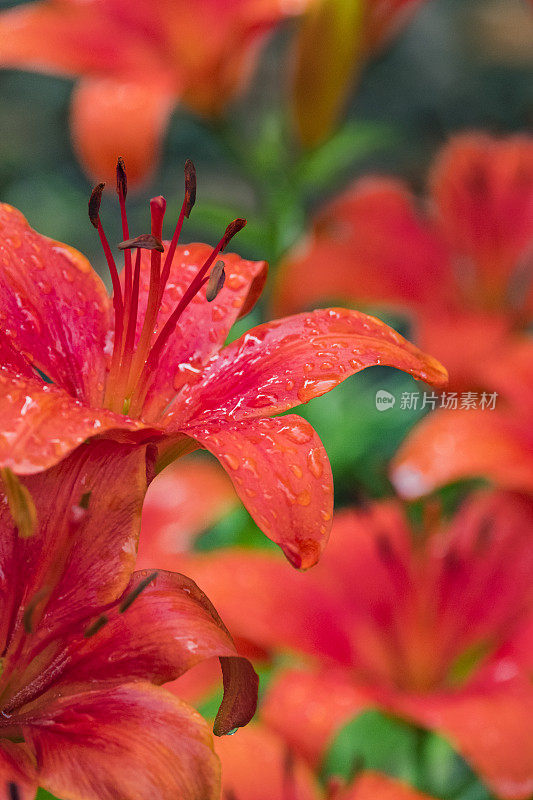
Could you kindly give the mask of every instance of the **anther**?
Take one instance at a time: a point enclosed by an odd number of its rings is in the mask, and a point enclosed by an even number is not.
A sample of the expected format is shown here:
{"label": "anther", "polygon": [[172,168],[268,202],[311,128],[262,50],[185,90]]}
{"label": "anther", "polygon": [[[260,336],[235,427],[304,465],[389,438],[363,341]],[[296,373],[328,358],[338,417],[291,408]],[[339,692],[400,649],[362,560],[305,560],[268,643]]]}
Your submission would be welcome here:
{"label": "anther", "polygon": [[128,239],[118,244],[118,249],[121,250],[137,249],[156,250],[160,252],[164,252],[164,248],[162,240],[150,234],[142,234],[138,237]]}
{"label": "anther", "polygon": [[119,613],[124,613],[132,604],[137,598],[158,575],[158,571],[154,571],[140,582],[125,598],[118,607]]}
{"label": "anther", "polygon": [[100,207],[102,195],[105,185],[105,183],[100,183],[92,190],[89,202],[88,204],[89,218],[92,224],[96,228],[98,228]]}
{"label": "anther", "polygon": [[220,253],[224,250],[229,242],[238,232],[244,228],[246,224],[246,220],[241,218],[237,218],[230,223],[227,227],[221,241]]}
{"label": "anther", "polygon": [[225,265],[223,261],[218,260],[211,271],[207,284],[206,293],[206,298],[208,302],[212,302],[223,288],[225,280],[225,271],[224,269]]}
{"label": "anther", "polygon": [[117,163],[116,171],[117,189],[117,194],[121,197],[125,199],[127,195],[127,178],[124,161],[122,157],[119,157]]}
{"label": "anther", "polygon": [[33,616],[36,609],[40,602],[48,595],[49,591],[48,587],[43,587],[30,599],[23,613],[22,620],[24,631],[28,634],[32,634],[34,629],[33,622]]}
{"label": "anther", "polygon": [[188,158],[184,165],[185,183],[185,195],[183,207],[183,213],[188,219],[196,200],[196,171],[193,162]]}
{"label": "anther", "polygon": [[90,625],[85,629],[84,634],[84,638],[91,638],[107,624],[109,620],[106,615],[102,614]]}

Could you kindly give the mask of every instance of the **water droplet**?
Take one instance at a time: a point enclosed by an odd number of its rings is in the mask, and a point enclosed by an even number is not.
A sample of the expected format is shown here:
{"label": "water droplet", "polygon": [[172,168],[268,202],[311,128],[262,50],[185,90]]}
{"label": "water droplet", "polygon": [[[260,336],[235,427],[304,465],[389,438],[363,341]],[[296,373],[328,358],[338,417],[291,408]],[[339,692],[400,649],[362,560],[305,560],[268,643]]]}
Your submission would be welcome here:
{"label": "water droplet", "polygon": [[299,494],[298,495],[296,499],[297,499],[297,503],[302,506],[307,506],[310,504],[311,500],[311,496],[309,492],[310,491],[305,490]]}
{"label": "water droplet", "polygon": [[323,472],[323,466],[322,461],[319,450],[316,448],[312,448],[307,457],[307,461],[308,467],[313,476],[318,479],[322,476]]}
{"label": "water droplet", "polygon": [[295,464],[291,464],[290,467],[294,475],[298,478],[302,478],[303,474],[302,470],[299,466]]}
{"label": "water droplet", "polygon": [[223,454],[222,457],[231,469],[236,470],[240,467],[240,462],[238,458],[232,454]]}

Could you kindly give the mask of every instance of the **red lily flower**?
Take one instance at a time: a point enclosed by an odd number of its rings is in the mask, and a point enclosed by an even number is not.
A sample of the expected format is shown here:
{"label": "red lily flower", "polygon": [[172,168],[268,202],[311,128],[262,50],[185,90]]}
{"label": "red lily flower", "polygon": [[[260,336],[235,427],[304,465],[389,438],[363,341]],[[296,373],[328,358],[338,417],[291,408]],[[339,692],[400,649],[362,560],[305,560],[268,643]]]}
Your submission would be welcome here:
{"label": "red lily flower", "polygon": [[495,410],[468,409],[464,410],[438,410],[430,414],[414,427],[396,454],[391,465],[391,479],[400,495],[409,498],[420,497],[447,483],[467,478],[484,477],[501,487],[533,493],[533,399],[530,392],[533,382],[533,342],[525,340],[507,348],[505,359],[494,360],[486,366],[486,384],[499,395]]}
{"label": "red lily flower", "polygon": [[[125,209],[125,172],[119,162],[118,185],[125,240],[125,267],[120,280],[99,216],[100,184],[91,197],[90,216],[102,239],[114,286],[113,309],[99,278],[80,254],[33,231],[19,212],[7,206],[0,207],[0,305],[7,327],[0,335],[2,367],[0,462],[20,474],[29,474],[51,466],[88,438],[104,436],[118,440],[157,441],[161,448],[158,469],[178,456],[204,446],[221,461],[241,498],[260,527],[281,546],[293,565],[306,568],[316,562],[327,540],[332,516],[332,477],[326,453],[314,429],[299,416],[270,417],[325,393],[351,375],[375,363],[395,366],[439,387],[446,381],[446,370],[381,322],[358,312],[336,308],[302,314],[260,325],[226,347],[222,347],[232,324],[252,307],[266,278],[266,263],[246,261],[231,253],[217,262],[217,257],[245,221],[233,221],[214,250],[203,244],[177,246],[181,227],[193,204],[195,189],[194,167],[186,165],[186,195],[171,243],[161,243],[165,199],[151,200],[152,234],[130,239]],[[131,257],[129,247],[136,249],[135,263]]]}
{"label": "red lily flower", "polygon": [[[363,178],[333,203],[318,217],[310,237],[283,265],[278,286],[278,309],[291,312],[329,298],[349,298],[375,307],[381,305],[412,315],[416,337],[421,347],[436,355],[448,367],[451,383],[469,390],[486,385],[486,370],[495,358],[505,358],[507,344],[516,340],[532,318],[533,295],[528,285],[533,241],[533,139],[522,135],[498,140],[483,134],[468,134],[455,137],[439,156],[430,176],[431,195],[429,213],[420,218],[413,195],[401,182],[383,178]],[[334,263],[336,268],[324,270],[323,263]]]}
{"label": "red lily flower", "polygon": [[74,146],[85,169],[92,176],[112,176],[118,151],[127,158],[132,182],[144,180],[154,167],[172,109],[181,101],[202,114],[217,115],[245,83],[252,70],[259,46],[266,33],[284,19],[301,11],[301,0],[200,0],[192,4],[186,0],[85,0],[42,0],[5,11],[0,15],[0,65],[79,78],[72,100],[71,125]]}
{"label": "red lily flower", "polygon": [[16,529],[3,495],[0,507],[0,575],[2,672],[0,678],[0,774],[9,797],[30,800],[39,784],[57,795],[89,800],[172,798],[218,799],[219,770],[207,726],[196,712],[158,685],[174,679],[203,659],[220,656],[226,694],[214,725],[219,735],[248,722],[254,712],[257,682],[250,664],[236,654],[232,639],[204,594],[185,576],[168,572],[133,572],[141,506],[146,488],[147,462],[145,448],[102,441],[80,448],[54,468],[23,480],[35,503],[38,523],[33,535],[22,539]]}
{"label": "red lily flower", "polygon": [[398,501],[376,504],[363,511],[342,511],[336,515],[332,539],[319,565],[307,576],[285,571],[277,554],[232,550],[186,557],[163,552],[155,562],[188,570],[208,591],[238,638],[272,654],[298,653],[305,666],[282,670],[269,687],[261,718],[312,764],[318,764],[337,730],[363,709],[380,708],[443,734],[499,797],[516,800],[528,798],[533,790],[533,687],[529,678],[533,664],[533,553],[531,547],[533,504],[528,497],[509,492],[475,494],[448,524],[428,519],[424,530],[413,532]]}
{"label": "red lily flower", "polygon": [[349,787],[343,786],[340,782],[332,781],[325,791],[320,787],[318,780],[303,760],[290,752],[283,740],[263,725],[251,723],[232,740],[222,739],[217,742],[216,749],[222,764],[223,800],[431,800],[407,785],[387,776],[372,772],[365,772],[359,775]]}

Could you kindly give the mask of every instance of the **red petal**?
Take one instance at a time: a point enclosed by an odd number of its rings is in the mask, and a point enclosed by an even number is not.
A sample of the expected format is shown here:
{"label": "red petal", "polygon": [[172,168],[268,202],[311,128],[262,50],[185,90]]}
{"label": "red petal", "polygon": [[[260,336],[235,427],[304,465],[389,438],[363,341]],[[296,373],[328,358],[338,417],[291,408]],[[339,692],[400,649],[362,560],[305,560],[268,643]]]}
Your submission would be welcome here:
{"label": "red petal", "polygon": [[[134,564],[142,501],[147,485],[145,448],[99,441],[80,448],[54,468],[23,480],[36,505],[38,526],[34,536],[23,539],[16,534],[9,511],[4,504],[0,505],[0,576],[0,594],[4,607],[2,611],[2,650],[10,643],[6,659],[12,655],[17,661],[22,658],[16,647],[17,637],[24,637],[25,624],[35,628],[33,636],[25,637],[28,659],[33,649],[39,650],[40,641],[59,629],[73,631],[87,625],[87,618],[93,611],[118,598],[128,583]],[[43,618],[24,620],[23,613],[43,589],[50,590]],[[86,514],[76,509],[85,494]]]}
{"label": "red petal", "polygon": [[[92,75],[133,73],[138,76],[161,71],[161,57],[154,46],[157,40],[154,9],[144,9],[141,3],[124,3],[116,0],[105,3],[93,0],[81,3],[70,0],[48,0],[24,5],[0,14],[0,65],[66,75],[86,74]],[[146,37],[146,31],[151,23],[154,36]]]}
{"label": "red petal", "polygon": [[336,800],[380,800],[431,800],[429,796],[421,793],[404,783],[388,776],[372,772],[365,772],[356,778],[355,782],[349,789],[334,796]]}
{"label": "red petal", "polygon": [[322,671],[284,670],[270,685],[261,707],[261,716],[265,723],[283,738],[291,748],[314,766],[318,767],[334,737],[343,725],[359,713],[376,705],[369,692],[355,683],[346,671],[332,669]]}
{"label": "red petal", "polygon": [[[35,767],[26,745],[22,744],[16,744],[3,737],[0,746],[0,783],[5,789],[7,798],[15,797],[21,800],[34,800],[38,786],[35,771]],[[10,792],[12,785],[17,788]]]}
{"label": "red petal", "polygon": [[164,470],[151,484],[143,506],[142,525],[137,562],[137,568],[167,567],[170,558],[189,549],[198,535],[205,531],[235,506],[238,502],[230,482],[218,463],[197,458],[178,461]]}
{"label": "red petal", "polygon": [[533,691],[530,687],[499,690],[497,686],[490,690],[484,689],[454,696],[402,699],[393,707],[397,712],[409,717],[422,726],[438,731],[448,739],[498,797],[508,800],[528,800],[533,792],[533,778],[531,766],[533,762]]}
{"label": "red petal", "polygon": [[[87,174],[95,180],[115,181],[117,153],[123,157],[127,167],[128,182],[133,185],[146,181],[151,175],[158,161],[163,138],[171,112],[177,101],[176,88],[166,77],[157,75],[153,81],[139,80],[133,75],[124,77],[87,78],[78,84],[73,94],[71,116],[71,131],[74,148]],[[128,35],[121,31],[120,39]]]}
{"label": "red petal", "polygon": [[[198,380],[200,370],[214,353],[222,347],[234,322],[250,310],[261,293],[267,275],[267,265],[265,261],[256,262],[242,259],[234,253],[223,253],[227,281],[213,303],[208,303],[205,298],[206,292],[205,286],[183,313],[176,329],[161,357],[149,396],[152,401],[150,411],[154,414],[161,413],[184,384]],[[190,244],[177,247],[158,319],[159,331],[175,308],[200,268],[212,252],[212,248],[205,244]],[[149,288],[150,258],[148,252],[143,252],[142,263],[137,336],[139,336],[144,317]]]}
{"label": "red petal", "polygon": [[340,308],[334,308],[297,315],[261,325],[253,329],[221,351],[196,384],[184,387],[174,410],[168,414],[169,427],[183,428],[183,419],[190,420],[192,424],[218,417],[242,420],[279,413],[324,394],[350,376],[369,366],[380,365],[393,366],[438,387],[447,383],[447,373],[435,359],[422,353],[385,324],[374,318],[358,312]]}
{"label": "red petal", "polygon": [[292,414],[278,419],[262,419],[223,425],[195,426],[187,432],[218,458],[232,480],[237,493],[260,528],[279,545],[293,566],[306,569],[316,563],[328,539],[333,510],[333,488],[331,470],[327,456],[317,434],[308,422]]}
{"label": "red petal", "polygon": [[473,410],[439,411],[430,415],[417,425],[400,448],[392,463],[391,478],[398,492],[404,497],[413,498],[430,492],[441,485],[464,478],[486,477],[503,487],[528,491],[533,490],[533,439],[529,424],[503,411]]}
{"label": "red petal", "polygon": [[0,416],[2,420],[2,430],[0,434],[0,465],[9,467],[17,474],[32,474],[53,466],[88,439],[105,434],[110,438],[142,442],[159,437],[157,431],[146,427],[143,423],[100,408],[93,409],[75,400],[62,389],[45,383],[38,378],[24,378],[4,367],[0,373]]}
{"label": "red petal", "polygon": [[[325,301],[350,299],[375,305],[379,303],[403,308],[433,305],[435,284],[439,286],[439,304],[452,299],[451,287],[452,277],[449,269],[447,251],[430,225],[421,221],[415,211],[413,195],[400,183],[389,179],[366,178],[356,183],[324,210],[316,220],[310,239],[303,242],[288,256],[280,269],[276,291],[276,313],[290,313]],[[328,268],[327,264],[334,264],[334,269]]]}
{"label": "red petal", "polygon": [[94,689],[89,685],[79,688],[77,693],[43,699],[41,707],[34,710],[24,727],[25,738],[36,751],[40,786],[60,797],[82,797],[86,800],[151,800],[156,797],[165,800],[219,800],[219,763],[212,749],[212,740],[206,723],[194,710],[164,690],[145,683],[137,683],[106,689]]}
{"label": "red petal", "polygon": [[493,299],[504,294],[507,282],[514,270],[519,267],[521,258],[529,255],[533,225],[533,144],[530,138],[520,135],[500,140],[481,134],[466,134],[455,138],[441,154],[434,168],[432,179],[433,191],[441,217],[443,230],[455,252],[472,260],[478,271],[484,297]]}
{"label": "red petal", "polygon": [[[300,759],[288,760],[289,752],[284,742],[264,726],[253,723],[237,733],[235,737],[217,740],[216,751],[222,762],[222,797],[233,796],[241,800],[271,800],[290,796],[290,800],[319,800],[318,781],[314,780],[312,773]],[[292,791],[290,795],[286,793],[288,788],[287,783]]]}
{"label": "red petal", "polygon": [[217,655],[221,660],[224,682],[224,697],[216,722],[215,731],[219,736],[248,723],[255,711],[257,699],[257,677],[248,661],[238,657],[230,635],[207,598],[191,579],[179,574],[160,572],[127,609],[121,612],[121,603],[149,572],[136,572],[123,596],[117,600],[114,609],[106,610],[107,624],[91,637],[72,643],[70,664],[62,676],[62,685],[91,680],[109,681],[116,680],[145,679],[159,684],[173,680],[201,661]]}
{"label": "red petal", "polygon": [[103,284],[84,256],[69,246],[49,239],[32,230],[21,213],[10,206],[2,204],[0,208],[0,304],[2,308],[4,332],[16,349],[32,364],[76,398],[95,402],[102,394],[106,363],[104,352],[106,336],[110,325],[109,309],[110,304]]}

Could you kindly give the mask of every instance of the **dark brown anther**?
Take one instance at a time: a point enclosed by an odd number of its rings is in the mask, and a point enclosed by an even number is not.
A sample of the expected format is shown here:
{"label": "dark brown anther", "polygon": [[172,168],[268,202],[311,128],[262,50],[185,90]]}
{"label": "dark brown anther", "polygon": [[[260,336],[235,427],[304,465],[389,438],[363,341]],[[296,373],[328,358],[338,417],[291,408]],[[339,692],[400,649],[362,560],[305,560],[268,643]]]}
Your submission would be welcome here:
{"label": "dark brown anther", "polygon": [[127,178],[125,166],[123,158],[119,156],[117,163],[116,171],[117,187],[117,194],[125,199],[127,195]]}
{"label": "dark brown anther", "polygon": [[379,533],[376,538],[375,542],[378,555],[383,564],[389,564],[395,560],[395,554],[394,549],[389,537],[384,533]]}
{"label": "dark brown anther", "polygon": [[246,220],[239,218],[232,221],[227,227],[224,234],[223,239],[223,243],[221,249],[222,252],[229,242],[246,224]]}
{"label": "dark brown anther", "polygon": [[188,219],[196,200],[196,171],[193,162],[188,158],[184,165],[185,185],[184,214]]}
{"label": "dark brown anther", "polygon": [[8,800],[21,800],[21,796],[20,791],[18,785],[14,782],[10,781],[7,785],[8,791]]}
{"label": "dark brown anther", "polygon": [[99,183],[92,191],[90,199],[88,204],[89,218],[92,224],[96,228],[98,228],[99,218],[99,213],[102,195],[105,183]]}
{"label": "dark brown anther", "polygon": [[211,271],[207,285],[206,294],[206,298],[208,302],[212,302],[217,296],[223,287],[225,280],[225,271],[224,269],[225,265],[223,261],[218,260]]}
{"label": "dark brown anther", "polygon": [[119,606],[119,613],[124,613],[132,604],[135,600],[144,590],[158,575],[158,571],[154,571],[141,581],[125,598]]}
{"label": "dark brown anther", "polygon": [[84,632],[84,638],[90,638],[103,628],[109,621],[107,615],[101,614],[92,624],[88,626]]}
{"label": "dark brown anther", "polygon": [[90,490],[82,495],[80,499],[79,506],[82,509],[86,510],[88,509],[90,500],[92,493]]}
{"label": "dark brown anther", "polygon": [[118,244],[118,250],[137,249],[156,250],[160,252],[164,252],[164,247],[162,241],[158,238],[150,234],[141,234],[140,236],[126,240]]}
{"label": "dark brown anther", "polygon": [[28,634],[33,633],[33,616],[36,609],[40,602],[49,594],[49,590],[46,586],[37,591],[35,594],[29,601],[23,613],[22,620],[24,631]]}

